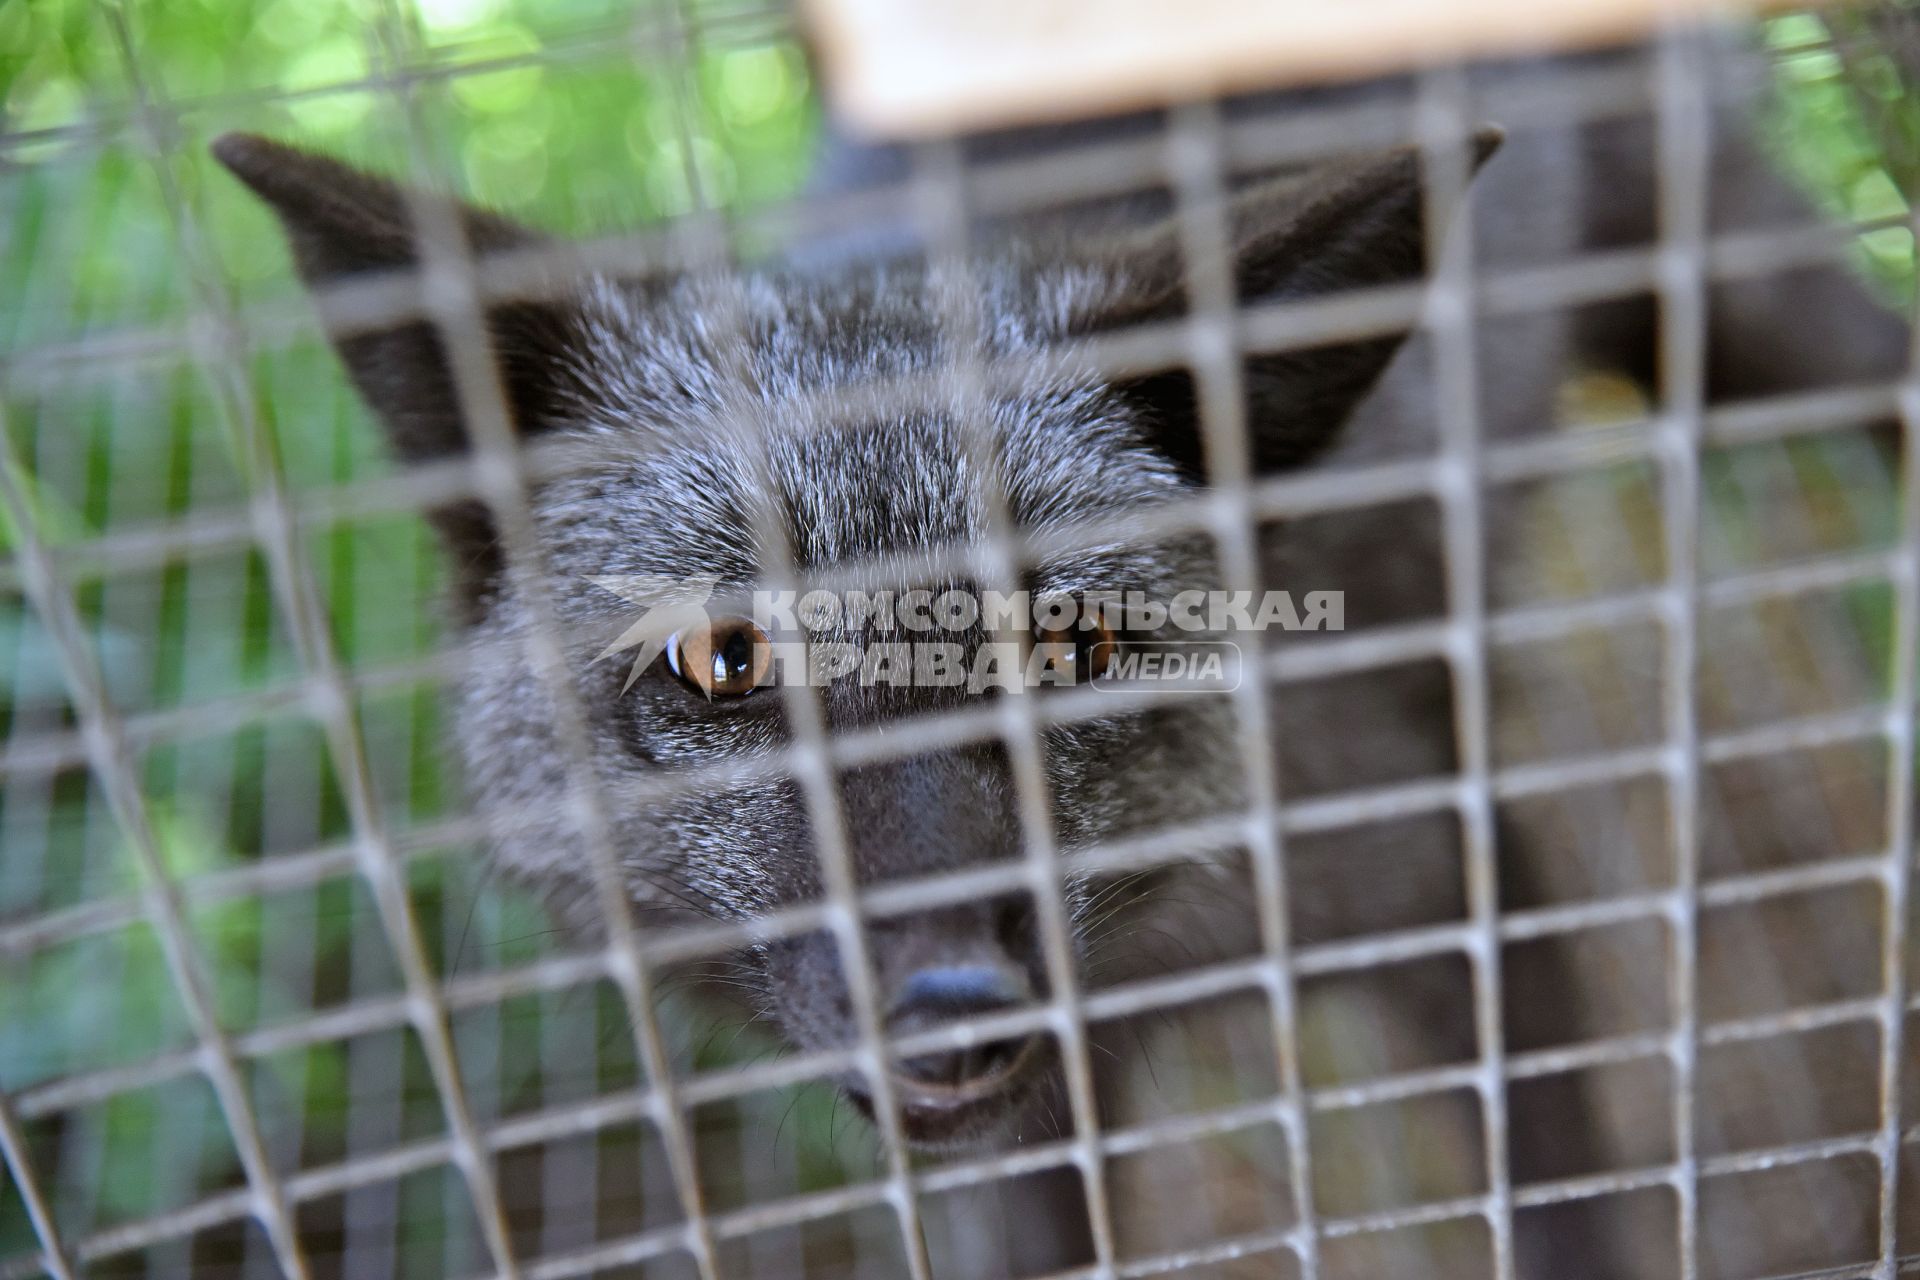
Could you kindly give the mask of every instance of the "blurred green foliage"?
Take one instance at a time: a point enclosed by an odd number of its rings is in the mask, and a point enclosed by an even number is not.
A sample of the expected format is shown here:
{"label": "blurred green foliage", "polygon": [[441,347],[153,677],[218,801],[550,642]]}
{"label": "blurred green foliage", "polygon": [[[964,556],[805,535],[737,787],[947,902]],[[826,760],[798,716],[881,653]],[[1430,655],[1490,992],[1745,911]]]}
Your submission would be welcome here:
{"label": "blurred green foliage", "polygon": [[[1915,144],[1920,117],[1912,108],[1920,67],[1910,67],[1846,5],[1825,13],[1784,14],[1765,23],[1766,43],[1779,53],[1774,62],[1777,92],[1771,97],[1762,131],[1781,162],[1831,215],[1862,224],[1905,217],[1908,205],[1903,193],[1920,188],[1920,151]],[[1854,261],[1893,303],[1911,298],[1914,281],[1914,245],[1908,227],[1886,225],[1859,235],[1853,248]]]}
{"label": "blurred green foliage", "polygon": [[[403,172],[409,120],[366,79],[384,60],[414,78],[410,100],[447,184],[525,220],[570,233],[628,227],[713,204],[746,207],[790,194],[804,177],[817,115],[806,65],[795,43],[766,18],[745,25],[716,6],[687,7],[684,46],[665,24],[675,9],[609,0],[426,0],[402,15],[397,47],[379,43],[389,14],[356,0],[132,0],[121,11],[140,79],[131,78],[112,11],[95,0],[7,0],[0,4],[0,111],[11,138],[0,158],[0,348],[14,353],[103,331],[175,332],[204,306],[184,266],[198,254],[237,304],[292,297],[295,287],[274,222],[205,152],[215,132],[244,127]],[[39,536],[54,544],[246,502],[245,459],[204,369],[183,349],[39,383],[10,377],[0,394]],[[284,684],[301,672],[260,555],[219,553],[82,585],[79,600],[111,697],[126,712],[161,711]],[[296,717],[160,747],[139,762],[169,874],[195,881],[352,836],[324,743],[312,725]],[[88,1068],[135,1062],[191,1044],[185,1014],[153,933],[140,925],[0,964],[0,1085],[12,1090]],[[398,974],[363,886],[350,874],[291,894],[234,896],[193,908],[190,923],[222,1025],[257,1028],[341,1000],[396,991]],[[75,1233],[161,1211],[231,1184],[238,1175],[222,1119],[203,1088],[137,1090],[29,1132],[65,1227]],[[343,661],[356,670],[422,657],[435,647],[442,565],[421,521],[401,516],[324,528],[305,541]],[[0,782],[0,919],[29,916],[136,891],[132,854],[83,770],[34,785]],[[348,484],[389,469],[376,431],[316,331],[244,352],[258,412],[296,489]],[[444,972],[529,962],[557,947],[537,904],[488,880],[474,849],[412,860],[408,883],[433,962]],[[501,1109],[544,1097],[542,1041],[586,1020],[605,1029],[584,1046],[588,1071],[607,1089],[634,1075],[620,1002],[597,989],[529,1003],[456,1030],[479,1056]],[[452,794],[437,693],[425,684],[367,697],[360,709],[389,824],[400,831],[444,814]],[[304,1161],[345,1156],[355,1046],[323,1044],[256,1062],[250,1083],[274,1145]],[[55,647],[20,601],[0,598],[0,730],[34,733],[72,725]],[[374,1046],[403,1078],[389,1082],[429,1132],[439,1121],[416,1050]],[[806,1181],[834,1180],[822,1097],[805,1101],[789,1135],[808,1150]],[[163,104],[164,171],[185,204],[185,234],[165,196],[155,142],[129,110],[142,98]],[[22,1205],[0,1177],[0,1259],[33,1247]],[[458,1252],[426,1216],[408,1215],[413,1243]],[[0,521],[0,548],[15,546],[18,530]],[[197,1150],[199,1163],[152,1158]],[[450,1252],[429,1269],[462,1269]],[[750,1036],[735,1051],[767,1051]]]}

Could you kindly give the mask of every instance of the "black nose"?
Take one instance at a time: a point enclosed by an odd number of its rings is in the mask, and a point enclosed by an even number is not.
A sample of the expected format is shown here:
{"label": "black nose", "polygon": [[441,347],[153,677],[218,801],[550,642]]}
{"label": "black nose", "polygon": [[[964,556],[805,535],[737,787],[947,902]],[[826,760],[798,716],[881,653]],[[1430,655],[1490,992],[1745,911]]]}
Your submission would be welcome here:
{"label": "black nose", "polygon": [[[1019,1005],[1029,994],[1028,983],[1017,972],[984,965],[927,967],[912,973],[902,985],[888,1022],[895,1035],[922,1030],[947,1022],[987,1014]],[[992,1081],[1009,1071],[1022,1057],[1030,1041],[1020,1037],[916,1056],[897,1063],[899,1075],[917,1085],[934,1090],[953,1090]]]}
{"label": "black nose", "polygon": [[896,1002],[896,1018],[902,1014],[930,1013],[936,1018],[949,1018],[989,1012],[1018,1003],[1026,995],[1026,984],[1018,975],[992,965],[959,965],[923,968],[911,974],[903,984]]}

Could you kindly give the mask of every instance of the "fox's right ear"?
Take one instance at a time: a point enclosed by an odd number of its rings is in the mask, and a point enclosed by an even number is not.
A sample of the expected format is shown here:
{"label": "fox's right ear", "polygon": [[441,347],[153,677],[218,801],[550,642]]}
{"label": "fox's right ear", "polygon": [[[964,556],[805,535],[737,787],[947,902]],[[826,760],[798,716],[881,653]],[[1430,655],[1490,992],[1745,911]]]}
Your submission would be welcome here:
{"label": "fox's right ear", "polygon": [[[436,200],[457,219],[474,257],[539,244],[542,236],[496,215],[439,197],[419,195],[332,159],[253,135],[231,132],[213,142],[214,156],[272,208],[282,224],[301,277],[315,291],[360,276],[401,273],[421,262],[414,213]],[[329,335],[359,392],[381,420],[400,459],[420,462],[464,451],[469,439],[443,340],[422,310],[413,318]],[[487,304],[483,323],[500,391],[516,431],[528,436],[551,427],[578,332],[574,311],[565,302],[519,299]],[[476,596],[488,586],[500,562],[492,528],[479,504],[465,503],[432,513],[462,572],[467,596]]]}
{"label": "fox's right ear", "polygon": [[[1225,210],[1233,289],[1241,305],[1313,297],[1417,280],[1426,268],[1427,233],[1421,156],[1410,147],[1321,165],[1234,194]],[[1399,333],[1314,348],[1251,354],[1244,363],[1244,381],[1254,467],[1274,471],[1306,462],[1327,447],[1394,355],[1405,335]],[[1178,226],[1171,219],[1129,235],[1074,244],[1063,254],[1095,286],[1075,293],[1064,321],[1068,335],[1086,336],[1179,317],[1187,311],[1186,272]],[[1118,388],[1141,407],[1158,447],[1192,478],[1203,479],[1203,432],[1190,374],[1174,367],[1125,380]],[[1482,128],[1471,139],[1470,159],[1475,170],[1491,156],[1502,139],[1498,129]]]}

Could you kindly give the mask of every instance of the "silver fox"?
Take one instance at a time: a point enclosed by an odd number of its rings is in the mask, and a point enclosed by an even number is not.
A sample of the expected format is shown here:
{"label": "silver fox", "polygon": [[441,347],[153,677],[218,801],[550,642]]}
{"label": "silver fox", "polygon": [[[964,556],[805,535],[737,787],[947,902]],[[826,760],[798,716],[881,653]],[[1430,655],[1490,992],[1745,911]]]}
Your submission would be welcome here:
{"label": "silver fox", "polygon": [[[688,784],[667,800],[652,785],[663,775],[762,756],[792,740],[783,697],[755,686],[738,629],[679,639],[626,690],[624,665],[593,661],[631,614],[597,579],[713,580],[721,593],[752,587],[789,554],[799,574],[843,575],[874,591],[985,587],[959,574],[921,581],[886,568],[932,549],[982,544],[996,500],[970,450],[981,424],[1014,523],[1037,535],[1160,505],[1204,487],[1208,470],[1192,379],[1181,369],[1107,378],[1062,353],[1076,340],[1180,316],[1187,306],[1179,235],[1165,219],[1092,236],[1033,229],[983,240],[960,280],[910,260],[658,279],[586,278],[551,296],[490,304],[484,318],[499,383],[519,437],[564,446],[568,464],[529,495],[546,584],[559,616],[636,918],[749,919],[822,893],[816,838],[798,785],[784,778]],[[593,929],[588,864],[563,805],[567,779],[551,706],[519,646],[532,626],[484,510],[464,503],[434,513],[459,574],[456,618],[497,657],[470,673],[459,693],[459,743],[500,863],[581,930]],[[1417,279],[1426,268],[1421,161],[1412,149],[1369,152],[1241,187],[1229,199],[1234,285],[1242,302],[1305,298]],[[1047,729],[1040,744],[1055,837],[1064,852],[1235,811],[1246,803],[1231,708],[1220,698],[1187,698]],[[1654,178],[1648,123],[1640,120],[1477,135],[1473,235],[1486,262],[1540,263],[1652,238]],[[1247,357],[1244,378],[1253,460],[1265,472],[1419,454],[1432,446],[1430,358],[1421,344],[1392,337]],[[836,783],[857,880],[868,886],[1025,856],[1012,763],[1002,747],[968,743],[841,772]],[[1836,265],[1715,289],[1708,314],[1708,395],[1716,401],[1895,375],[1906,357],[1905,329]],[[1278,738],[1280,786],[1291,797],[1453,771],[1452,686],[1437,663],[1289,688]],[[1017,896],[876,921],[869,932],[874,986],[889,1028],[900,1032],[1047,996],[1050,982],[1032,904]],[[1237,861],[1200,850],[1147,875],[1068,874],[1065,898],[1080,981],[1099,983],[1155,967],[1170,936],[1188,961],[1249,953],[1258,937]],[[255,136],[226,135],[215,154],[282,219],[301,276],[315,288],[420,262],[412,212],[432,201],[340,163]],[[1265,546],[1273,582],[1346,588],[1349,627],[1409,621],[1445,613],[1438,522],[1404,510],[1374,509],[1292,523]],[[1544,427],[1568,369],[1606,367],[1652,383],[1656,331],[1649,302],[1635,300],[1482,327],[1484,431],[1505,439]],[[1052,1133],[1062,1112],[1055,1054],[1039,1039],[901,1061],[894,1082],[908,1139],[936,1150]],[[407,462],[445,458],[469,447],[444,343],[428,322],[415,321],[335,338],[345,368]],[[1404,904],[1450,893],[1401,827],[1343,832],[1293,877],[1297,937],[1339,936]],[[764,1013],[800,1049],[848,1045],[856,1023],[836,949],[825,934],[769,944],[743,957]],[[1206,538],[1162,537],[1081,547],[1025,568],[1036,595],[1136,590],[1159,596],[1227,584]],[[1810,223],[1811,211],[1751,147],[1737,108],[1715,118],[1714,226]],[[828,730],[869,728],[987,698],[956,687],[902,689],[838,682],[818,694]],[[446,206],[479,256],[531,247],[541,238],[495,214]],[[1084,1227],[1031,1230],[1020,1266],[1084,1263]],[[1597,1247],[1592,1260],[1521,1261],[1556,1276],[1641,1273]],[[1644,58],[1633,50],[1503,71],[1519,79]],[[847,391],[904,377],[918,400],[875,410]],[[1606,1146],[1604,1127],[1580,1122],[1515,1142]],[[1411,986],[1396,1013],[1406,1035],[1443,1038]],[[1069,1177],[1045,1211],[1063,1223],[1083,1218]],[[978,354],[991,358],[994,380],[982,390],[954,371]],[[1501,831],[1503,847],[1552,838],[1518,825]],[[1311,109],[1312,95],[1266,102],[1265,111]],[[956,336],[954,314],[981,321]]]}

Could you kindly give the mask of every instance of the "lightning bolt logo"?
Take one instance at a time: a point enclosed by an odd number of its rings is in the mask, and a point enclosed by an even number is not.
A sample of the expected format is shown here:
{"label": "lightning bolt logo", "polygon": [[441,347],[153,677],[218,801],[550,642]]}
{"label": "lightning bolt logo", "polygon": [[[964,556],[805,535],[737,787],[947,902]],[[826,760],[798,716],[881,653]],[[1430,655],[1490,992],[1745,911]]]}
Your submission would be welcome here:
{"label": "lightning bolt logo", "polygon": [[636,653],[621,692],[626,693],[677,633],[693,628],[712,625],[706,606],[712,597],[717,581],[710,578],[673,578],[640,574],[592,576],[587,581],[637,607],[639,616],[593,659],[595,664],[634,648]]}

